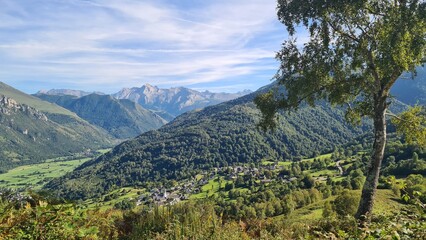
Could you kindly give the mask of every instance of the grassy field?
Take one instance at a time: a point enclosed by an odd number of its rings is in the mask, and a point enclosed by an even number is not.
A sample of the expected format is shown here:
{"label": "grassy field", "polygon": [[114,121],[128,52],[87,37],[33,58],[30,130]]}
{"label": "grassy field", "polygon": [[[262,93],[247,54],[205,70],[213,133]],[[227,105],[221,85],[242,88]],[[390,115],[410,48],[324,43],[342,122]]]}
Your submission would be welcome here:
{"label": "grassy field", "polygon": [[[197,199],[206,198],[207,196],[211,196],[219,192],[219,182],[216,178],[215,178],[211,180],[210,179],[208,183],[201,188],[201,192],[197,194],[194,194],[190,196],[190,199]],[[224,188],[227,182],[227,181],[222,178],[221,184],[220,188]]]}
{"label": "grassy field", "polygon": [[309,158],[301,160],[302,162],[305,161],[313,161],[315,159],[323,160],[324,159],[331,158],[332,154],[333,153],[327,153],[329,154],[324,154],[313,158]]}
{"label": "grassy field", "polygon": [[82,158],[82,159],[66,161],[49,160],[43,163],[30,165],[21,166],[10,170],[6,173],[0,175],[0,187],[15,188],[26,188],[31,187],[35,189],[39,189],[45,184],[47,180],[58,177],[62,176],[66,173],[71,171],[86,161],[90,160],[90,158]]}
{"label": "grassy field", "polygon": [[104,154],[110,151],[111,149],[112,148],[109,148],[105,149],[101,149],[96,151],[100,153],[100,154]]}
{"label": "grassy field", "polygon": [[[21,166],[10,170],[6,173],[0,174],[0,187],[13,188],[11,189],[24,188],[28,188],[39,189],[50,179],[62,176],[78,167],[78,166],[91,159],[92,158],[82,158],[74,160],[66,160],[65,161],[66,157],[57,157],[59,158],[45,160],[43,163],[27,165]],[[103,150],[98,150],[99,154],[103,154],[109,151],[111,149],[101,149]]]}
{"label": "grassy field", "polygon": [[[404,204],[400,203],[397,197],[393,194],[392,190],[384,189],[378,189],[374,206],[373,210],[373,214],[380,215],[391,215],[400,212],[404,208]],[[322,218],[322,214],[324,203],[327,201],[332,201],[337,197],[335,196],[328,198],[301,208],[297,209],[286,218],[293,222],[300,221],[306,222],[305,221],[317,220]],[[361,190],[352,190],[352,194],[360,196],[361,194]],[[279,216],[275,218],[281,218],[284,216]]]}
{"label": "grassy field", "polygon": [[[312,161],[315,159],[319,159],[321,160],[326,159],[331,157],[332,153],[327,153],[329,154],[324,154],[314,158],[309,158],[300,160],[303,162]],[[270,159],[266,160],[262,160],[261,163],[261,164],[265,166],[269,165],[273,165],[275,162],[273,160],[269,160]],[[288,166],[292,164],[292,161],[278,161],[278,166]]]}
{"label": "grassy field", "polygon": [[328,176],[332,177],[338,175],[339,175],[339,171],[336,169],[337,170],[332,170],[324,169],[326,170],[316,171],[305,171],[305,172],[310,174],[313,177]]}
{"label": "grassy field", "polygon": [[[105,201],[100,201],[92,199],[85,201],[84,204],[87,208],[92,209],[98,208],[102,210],[106,210],[112,208],[115,204],[124,200],[132,200],[136,199],[139,195],[145,191],[144,189],[140,189],[129,187],[124,187],[113,191],[103,196],[104,200]],[[110,199],[106,200],[109,195]]]}

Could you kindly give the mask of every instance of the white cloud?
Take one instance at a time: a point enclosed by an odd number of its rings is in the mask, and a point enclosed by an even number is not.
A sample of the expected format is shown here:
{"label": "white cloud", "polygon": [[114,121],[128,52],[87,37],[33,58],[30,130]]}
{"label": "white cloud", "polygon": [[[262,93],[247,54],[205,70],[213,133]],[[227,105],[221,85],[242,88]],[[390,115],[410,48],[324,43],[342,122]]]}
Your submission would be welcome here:
{"label": "white cloud", "polygon": [[[26,79],[43,78],[56,86],[83,86],[88,85],[102,91],[106,84],[115,84],[117,89],[125,85],[139,85],[141,81],[148,82],[154,81],[159,85],[187,85],[220,81],[245,76],[254,76],[261,72],[274,70],[276,66],[271,60],[285,34],[282,27],[277,24],[275,10],[275,0],[235,0],[203,1],[189,8],[176,5],[176,1],[96,0],[89,1],[71,0],[58,2],[53,0],[41,0],[29,2],[22,0],[0,0],[0,63],[9,70],[0,72],[0,80],[19,81]],[[264,79],[264,85],[268,83],[268,79]]]}

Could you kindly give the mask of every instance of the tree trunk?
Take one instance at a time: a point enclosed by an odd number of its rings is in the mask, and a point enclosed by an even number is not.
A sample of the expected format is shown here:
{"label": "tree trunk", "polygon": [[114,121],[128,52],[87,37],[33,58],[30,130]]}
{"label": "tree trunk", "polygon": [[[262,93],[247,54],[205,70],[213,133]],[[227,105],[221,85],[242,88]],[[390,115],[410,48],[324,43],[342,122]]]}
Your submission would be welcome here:
{"label": "tree trunk", "polygon": [[370,163],[367,169],[366,180],[362,190],[361,200],[355,217],[359,220],[364,224],[370,221],[374,200],[375,195],[378,183],[381,165],[383,159],[386,142],[386,122],[385,115],[387,107],[386,98],[382,96],[375,99],[374,116],[374,140],[373,151]]}

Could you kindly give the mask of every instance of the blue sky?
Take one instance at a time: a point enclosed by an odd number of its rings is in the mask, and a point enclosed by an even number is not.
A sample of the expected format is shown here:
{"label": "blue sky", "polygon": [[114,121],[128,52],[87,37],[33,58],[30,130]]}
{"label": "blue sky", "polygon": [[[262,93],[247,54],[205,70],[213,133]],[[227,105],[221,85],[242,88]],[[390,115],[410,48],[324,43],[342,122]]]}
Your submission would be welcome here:
{"label": "blue sky", "polygon": [[148,83],[162,87],[182,86],[203,90],[234,92],[246,89],[254,90],[269,83],[279,65],[273,57],[287,35],[284,26],[279,23],[276,16],[276,0],[70,0],[0,0],[0,80],[28,93],[33,93],[41,89],[66,88],[113,93],[124,87],[134,87]]}

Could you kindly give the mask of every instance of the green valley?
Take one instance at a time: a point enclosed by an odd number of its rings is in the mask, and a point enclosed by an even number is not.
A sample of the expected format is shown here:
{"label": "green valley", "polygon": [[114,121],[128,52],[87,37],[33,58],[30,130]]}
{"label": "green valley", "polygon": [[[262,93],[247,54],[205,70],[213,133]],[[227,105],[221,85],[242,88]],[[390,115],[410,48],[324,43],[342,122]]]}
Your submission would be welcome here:
{"label": "green valley", "polygon": [[0,172],[0,240],[283,240],[296,239],[353,240],[397,240],[426,239],[426,61],[426,0],[302,0],[152,1],[51,0],[35,1],[2,0],[0,6]]}
{"label": "green valley", "polygon": [[[180,180],[192,178],[203,171],[208,171],[213,168],[231,166],[241,163],[257,163],[266,158],[276,159],[280,161],[290,161],[312,156],[321,152],[328,152],[337,146],[343,144],[370,129],[370,125],[366,123],[358,127],[354,127],[344,122],[344,112],[340,109],[333,109],[328,105],[322,104],[316,108],[304,107],[296,114],[281,114],[279,127],[275,132],[267,133],[255,127],[260,114],[252,102],[258,91],[238,99],[200,110],[186,113],[180,116],[170,123],[155,131],[148,132],[117,146],[109,153],[95,160],[87,162],[73,172],[46,185],[47,188],[57,190],[69,198],[75,199],[96,197],[117,187],[155,185],[173,180]],[[74,189],[70,186],[78,186],[84,182],[95,182],[82,188]]]}
{"label": "green valley", "polygon": [[54,178],[60,177],[73,170],[80,165],[85,162],[89,160],[99,154],[107,152],[110,149],[106,149],[97,151],[91,154],[86,154],[86,156],[78,156],[60,157],[43,161],[39,163],[21,166],[11,169],[4,173],[0,174],[0,188],[21,189],[31,189],[38,190],[42,188],[45,183]]}

